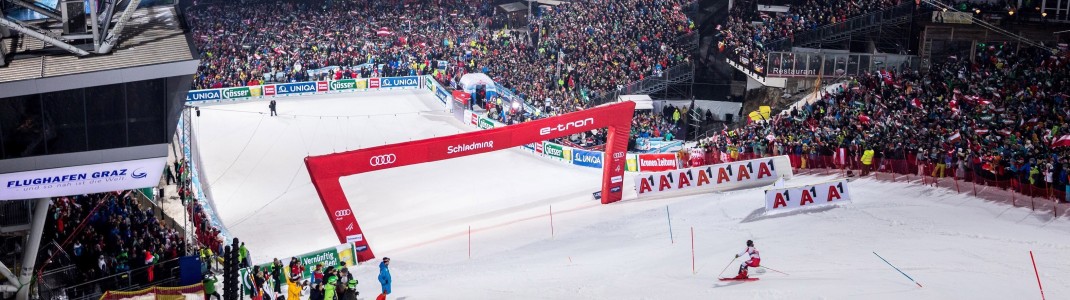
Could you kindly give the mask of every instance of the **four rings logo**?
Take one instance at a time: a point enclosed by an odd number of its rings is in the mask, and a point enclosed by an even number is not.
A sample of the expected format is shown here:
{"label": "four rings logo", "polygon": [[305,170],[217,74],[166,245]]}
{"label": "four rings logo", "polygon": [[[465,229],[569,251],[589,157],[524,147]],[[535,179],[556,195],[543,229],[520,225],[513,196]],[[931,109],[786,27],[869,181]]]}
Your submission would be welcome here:
{"label": "four rings logo", "polygon": [[625,153],[623,152],[616,152],[613,154],[613,158],[615,159],[619,159],[624,157],[625,155]]}
{"label": "four rings logo", "polygon": [[372,166],[380,166],[389,165],[395,163],[397,158],[395,154],[387,154],[383,155],[374,156],[369,159],[369,164]]}
{"label": "four rings logo", "polygon": [[555,131],[565,131],[572,128],[576,128],[585,127],[594,123],[594,118],[585,118],[587,119],[568,122],[563,124],[559,124],[554,127],[544,127],[539,130],[540,135],[547,135]]}
{"label": "four rings logo", "polygon": [[345,209],[341,210],[336,210],[334,213],[334,218],[337,220],[341,220],[343,217],[350,216],[352,213],[350,209]]}

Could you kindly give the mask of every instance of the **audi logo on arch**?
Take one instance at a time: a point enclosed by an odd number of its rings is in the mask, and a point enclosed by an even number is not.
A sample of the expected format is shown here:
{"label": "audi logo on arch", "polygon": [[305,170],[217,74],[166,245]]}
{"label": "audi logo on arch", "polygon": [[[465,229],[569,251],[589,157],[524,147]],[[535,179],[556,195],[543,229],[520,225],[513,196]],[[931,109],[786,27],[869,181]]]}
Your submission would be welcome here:
{"label": "audi logo on arch", "polygon": [[341,210],[337,210],[334,212],[334,216],[336,220],[339,220],[344,217],[349,216],[352,214],[351,210],[349,209],[343,209]]}
{"label": "audi logo on arch", "polygon": [[396,162],[397,158],[395,154],[387,154],[383,155],[374,156],[370,158],[369,163],[372,166],[383,166],[392,164]]}

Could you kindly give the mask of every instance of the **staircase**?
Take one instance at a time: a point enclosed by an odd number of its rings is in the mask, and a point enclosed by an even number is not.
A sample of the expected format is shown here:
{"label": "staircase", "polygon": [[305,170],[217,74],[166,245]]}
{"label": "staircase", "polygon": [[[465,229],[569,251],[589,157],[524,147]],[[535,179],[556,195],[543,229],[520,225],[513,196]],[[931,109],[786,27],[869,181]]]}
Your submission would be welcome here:
{"label": "staircase", "polygon": [[653,94],[665,90],[669,85],[691,83],[694,78],[694,67],[691,62],[688,62],[669,68],[663,71],[661,76],[653,76],[647,77],[642,80],[636,81],[626,85],[621,88],[595,98],[590,102],[590,106],[595,106],[607,103],[615,102],[619,95],[640,95]]}
{"label": "staircase", "polygon": [[911,17],[914,12],[913,1],[897,6],[866,14],[853,17],[841,22],[827,25],[811,30],[794,34],[794,36],[767,43],[763,46],[768,51],[788,51],[793,47],[806,47],[819,48],[823,44],[832,44],[845,41],[854,36],[867,34],[878,30],[884,26],[891,26],[904,24],[911,21]]}

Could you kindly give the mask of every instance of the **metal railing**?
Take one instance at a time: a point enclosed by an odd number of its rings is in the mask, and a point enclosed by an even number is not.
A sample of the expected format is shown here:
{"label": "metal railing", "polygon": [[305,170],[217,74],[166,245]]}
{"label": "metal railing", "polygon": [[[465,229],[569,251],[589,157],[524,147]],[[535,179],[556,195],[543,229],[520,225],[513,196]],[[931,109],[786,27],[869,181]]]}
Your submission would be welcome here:
{"label": "metal railing", "polygon": [[[44,272],[38,282],[38,294],[40,300],[98,300],[106,291],[130,291],[139,290],[154,286],[174,286],[178,284],[180,277],[178,259],[176,258],[156,263],[151,266],[147,266],[107,276],[89,281],[85,281],[81,277],[85,275],[73,265],[55,270]],[[148,278],[149,267],[153,267],[154,280],[150,282]]]}
{"label": "metal railing", "polygon": [[874,12],[849,18],[844,21],[826,25],[810,30],[802,32],[796,32],[791,36],[767,43],[763,46],[767,51],[774,50],[785,50],[797,46],[803,46],[823,42],[833,41],[853,34],[860,31],[879,26],[891,24],[907,21],[914,12],[914,5],[913,1],[908,1],[907,3],[897,6]]}
{"label": "metal railing", "polygon": [[[1005,36],[1014,38],[1016,41],[1038,48],[1043,49],[1052,53],[1055,53],[1055,49],[1046,46],[1040,43],[1003,29],[989,23],[981,19],[971,15],[972,20],[974,24],[981,27],[995,32]],[[930,0],[920,0],[926,4],[940,9],[955,10],[955,8],[941,2]]]}

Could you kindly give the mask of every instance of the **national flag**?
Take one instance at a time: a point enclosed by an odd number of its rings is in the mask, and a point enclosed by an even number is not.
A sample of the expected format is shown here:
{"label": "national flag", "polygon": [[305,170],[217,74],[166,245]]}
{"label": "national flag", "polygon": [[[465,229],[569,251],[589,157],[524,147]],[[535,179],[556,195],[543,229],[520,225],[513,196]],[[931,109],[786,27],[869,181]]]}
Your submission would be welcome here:
{"label": "national flag", "polygon": [[960,139],[961,138],[961,134],[957,132],[953,135],[951,135],[948,139],[949,142],[955,142],[955,141]]}
{"label": "national flag", "polygon": [[987,129],[975,129],[975,134],[980,135],[985,135],[989,133],[989,130]]}
{"label": "national flag", "polygon": [[859,115],[858,117],[859,121],[863,124],[868,124],[870,123],[870,119],[868,116],[864,115]]}
{"label": "national flag", "polygon": [[1052,142],[1052,147],[1063,147],[1070,146],[1070,134],[1066,134],[1068,135],[1063,135],[1056,139]]}
{"label": "national flag", "polygon": [[911,102],[912,105],[920,109],[923,108],[922,102],[918,98],[914,98]]}

